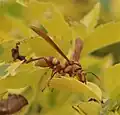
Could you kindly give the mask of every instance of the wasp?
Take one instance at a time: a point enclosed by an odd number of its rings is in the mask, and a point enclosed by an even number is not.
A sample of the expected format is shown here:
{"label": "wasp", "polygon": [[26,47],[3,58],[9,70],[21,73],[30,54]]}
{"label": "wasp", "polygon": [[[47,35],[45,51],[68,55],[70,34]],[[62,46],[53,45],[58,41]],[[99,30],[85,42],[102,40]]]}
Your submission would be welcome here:
{"label": "wasp", "polygon": [[7,99],[1,99],[0,102],[0,115],[10,115],[15,113],[21,110],[24,106],[28,105],[28,101],[27,100],[24,96],[16,94],[10,94],[9,92],[8,97]]}
{"label": "wasp", "polygon": [[70,61],[67,57],[63,52],[51,38],[44,32],[38,28],[34,26],[29,27],[36,33],[50,44],[66,61],[64,64],[61,64],[61,62],[59,60],[52,56],[45,57],[35,58],[34,59],[32,58],[25,62],[28,63],[34,61],[35,61],[39,60],[38,61],[36,64],[36,66],[44,67],[48,67],[52,69],[52,73],[50,79],[48,80],[51,80],[56,73],[58,73],[63,76],[65,76],[67,74],[71,77],[78,76],[79,81],[80,81],[86,84],[87,83],[86,80],[86,75],[87,73],[91,73],[97,77],[97,79],[99,79],[94,73],[90,72],[84,72],[84,70],[82,68],[81,64],[79,63],[80,55],[81,52],[83,47],[83,41],[79,38],[80,37],[76,38],[75,43],[75,47],[72,55]]}
{"label": "wasp", "polygon": [[[67,74],[71,77],[78,76],[78,80],[86,84],[87,83],[86,76],[87,73],[91,73],[99,79],[94,73],[90,72],[85,72],[82,68],[81,64],[79,63],[80,55],[81,52],[83,47],[83,42],[80,38],[76,38],[75,43],[75,47],[72,55],[70,61],[67,57],[63,52],[57,45],[45,32],[34,26],[31,26],[30,28],[47,42],[55,49],[56,49],[56,51],[67,61],[63,64],[61,64],[61,62],[59,60],[52,56],[44,57],[35,58],[31,58],[28,60],[24,59],[24,62],[27,64],[34,61],[37,61],[36,66],[45,67],[50,67],[48,68],[52,69],[52,73],[50,78],[49,81],[54,77],[54,75],[58,73],[59,74],[62,76],[65,76]],[[20,55],[15,56],[20,60],[21,60],[21,58],[19,59]],[[49,83],[48,84],[49,86]]]}

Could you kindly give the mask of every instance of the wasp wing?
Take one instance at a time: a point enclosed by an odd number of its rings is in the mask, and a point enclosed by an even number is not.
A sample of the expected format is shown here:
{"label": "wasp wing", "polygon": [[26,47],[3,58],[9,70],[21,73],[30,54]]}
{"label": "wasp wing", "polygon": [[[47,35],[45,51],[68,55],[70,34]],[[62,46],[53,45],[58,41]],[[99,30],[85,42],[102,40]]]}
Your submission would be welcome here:
{"label": "wasp wing", "polygon": [[71,60],[73,60],[77,62],[79,62],[81,52],[83,48],[83,42],[79,37],[75,39],[75,43],[73,52],[71,58]]}
{"label": "wasp wing", "polygon": [[34,26],[29,27],[36,33],[47,41],[51,46],[57,50],[57,53],[58,51],[61,56],[63,56],[69,63],[69,60],[61,50],[54,42],[48,35],[39,28],[38,28]]}

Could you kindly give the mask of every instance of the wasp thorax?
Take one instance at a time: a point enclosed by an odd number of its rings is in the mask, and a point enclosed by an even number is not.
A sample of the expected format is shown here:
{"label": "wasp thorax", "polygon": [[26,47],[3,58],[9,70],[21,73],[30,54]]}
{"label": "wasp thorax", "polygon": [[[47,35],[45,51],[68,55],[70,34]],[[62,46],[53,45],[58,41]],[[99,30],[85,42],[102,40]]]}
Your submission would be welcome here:
{"label": "wasp thorax", "polygon": [[61,69],[59,73],[63,76],[65,76],[66,73],[62,70]]}
{"label": "wasp thorax", "polygon": [[70,62],[65,62],[65,64],[66,66],[71,65],[75,64],[74,63],[74,61],[68,61]]}
{"label": "wasp thorax", "polygon": [[65,64],[61,64],[61,68],[64,68],[62,69],[66,68],[66,65]]}
{"label": "wasp thorax", "polygon": [[65,73],[66,71],[66,73],[70,71],[72,71],[72,66],[71,65],[67,66],[64,70]]}

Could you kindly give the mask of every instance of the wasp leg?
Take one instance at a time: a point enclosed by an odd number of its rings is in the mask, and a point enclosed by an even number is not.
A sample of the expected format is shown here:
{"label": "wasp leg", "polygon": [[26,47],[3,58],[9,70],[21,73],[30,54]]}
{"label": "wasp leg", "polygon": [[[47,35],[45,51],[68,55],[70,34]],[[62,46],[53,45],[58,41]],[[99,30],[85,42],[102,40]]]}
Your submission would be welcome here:
{"label": "wasp leg", "polygon": [[87,84],[86,75],[87,74],[82,71],[79,71],[78,74],[79,80],[84,83]]}
{"label": "wasp leg", "polygon": [[[49,88],[50,84],[49,86],[51,80],[57,72],[52,71],[52,73],[50,79],[48,81],[47,86],[46,86],[42,89],[42,93],[48,85]],[[52,87],[52,91],[53,93],[53,89]]]}
{"label": "wasp leg", "polygon": [[44,59],[47,63],[47,59],[43,57],[33,59],[32,56],[30,59],[25,62],[28,63],[35,61],[42,59]]}
{"label": "wasp leg", "polygon": [[57,72],[56,71],[52,71],[52,73],[50,79],[48,81],[48,85],[49,87],[50,83],[51,80]]}
{"label": "wasp leg", "polygon": [[[48,81],[48,88],[50,86],[50,82],[54,76],[57,72],[56,71],[54,72],[53,70],[50,78]],[[54,90],[54,88],[52,88],[51,91],[52,93]]]}

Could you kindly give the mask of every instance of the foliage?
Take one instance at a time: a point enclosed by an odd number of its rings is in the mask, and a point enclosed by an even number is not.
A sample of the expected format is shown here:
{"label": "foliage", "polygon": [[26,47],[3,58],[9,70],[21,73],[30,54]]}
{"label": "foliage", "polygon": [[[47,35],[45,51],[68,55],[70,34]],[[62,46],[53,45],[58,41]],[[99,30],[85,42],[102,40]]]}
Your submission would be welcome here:
{"label": "foliage", "polygon": [[[120,37],[119,39],[120,22],[112,22],[105,24],[99,25],[99,21],[101,18],[101,8],[102,6],[101,1],[99,2],[95,0],[90,1],[84,0],[75,0],[71,2],[68,0],[63,0],[59,1],[53,0],[48,1],[46,0],[39,1],[33,0],[11,0],[7,1],[0,1],[0,26],[1,24],[0,33],[0,93],[6,92],[11,93],[21,94],[25,96],[29,101],[29,105],[16,114],[23,115],[63,115],[61,114],[70,115],[120,115],[120,97],[119,86],[120,88],[119,76],[120,64],[118,63],[120,59],[119,53],[118,48],[119,50]],[[83,70],[95,73],[100,79],[100,81],[96,79],[93,75],[89,74],[87,76],[87,85],[77,80],[77,76],[73,78],[69,76],[55,76],[50,82],[50,86],[48,87],[42,93],[42,90],[46,85],[51,74],[51,70],[49,69],[37,67],[32,63],[27,64],[23,64],[23,61],[19,61],[14,62],[11,55],[11,49],[15,47],[16,42],[20,41],[20,54],[26,56],[27,60],[32,56],[36,57],[49,56],[53,56],[60,60],[61,62],[65,61],[55,49],[49,44],[30,29],[30,25],[34,25],[40,27],[40,29],[50,36],[54,41],[69,58],[72,53],[76,37],[80,36],[80,38],[84,41],[84,45],[79,62],[82,66]],[[70,10],[65,10],[64,7],[69,7]],[[68,17],[72,17],[72,19],[68,21]],[[96,100],[92,101],[89,101],[91,98]],[[87,13],[83,16],[82,12]],[[90,7],[85,8],[86,5]]]}

